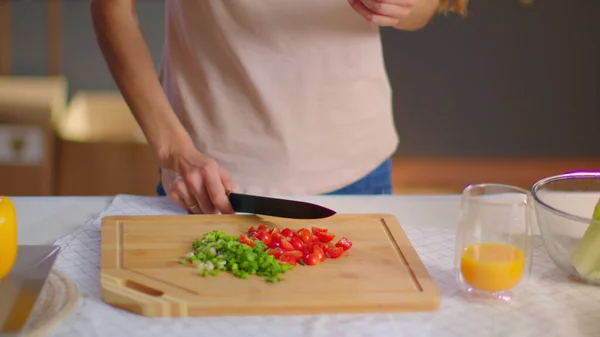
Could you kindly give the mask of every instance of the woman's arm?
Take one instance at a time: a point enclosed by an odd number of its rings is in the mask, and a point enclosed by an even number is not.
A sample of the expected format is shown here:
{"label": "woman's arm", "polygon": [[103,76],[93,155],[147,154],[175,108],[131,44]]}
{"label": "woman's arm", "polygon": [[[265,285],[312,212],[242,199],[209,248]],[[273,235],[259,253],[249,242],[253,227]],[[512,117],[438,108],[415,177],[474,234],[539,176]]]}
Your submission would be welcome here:
{"label": "woman's arm", "polygon": [[166,159],[171,148],[184,145],[188,146],[192,143],[187,133],[177,118],[161,87],[147,44],[138,25],[135,7],[137,0],[91,0],[91,15],[97,40],[113,78],[115,82],[160,162]]}
{"label": "woman's arm", "polygon": [[91,15],[98,43],[114,80],[158,159],[161,168],[171,170],[182,177],[175,189],[167,191],[168,195],[181,206],[195,213],[234,213],[225,190],[233,190],[235,186],[227,174],[216,161],[198,152],[190,136],[179,121],[162,89],[147,45],[137,21],[136,0],[91,0]]}

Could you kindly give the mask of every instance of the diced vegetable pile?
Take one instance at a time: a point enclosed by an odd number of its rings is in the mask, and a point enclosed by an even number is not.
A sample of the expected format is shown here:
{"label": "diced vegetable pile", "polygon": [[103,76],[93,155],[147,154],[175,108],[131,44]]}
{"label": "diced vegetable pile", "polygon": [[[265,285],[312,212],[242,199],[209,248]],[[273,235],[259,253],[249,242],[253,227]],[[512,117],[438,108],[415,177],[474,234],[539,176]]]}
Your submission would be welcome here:
{"label": "diced vegetable pile", "polygon": [[293,268],[299,263],[303,265],[315,266],[323,262],[328,258],[337,259],[352,247],[352,243],[347,237],[343,236],[334,244],[335,234],[328,232],[328,229],[319,227],[301,228],[297,231],[287,228],[281,230],[277,228],[270,228],[263,223],[256,227],[252,226],[246,232],[239,235],[228,235],[222,231],[216,230],[206,233],[192,244],[194,251],[188,253],[179,263],[185,264],[189,262],[196,266],[200,276],[216,275],[221,271],[228,271],[240,278],[244,279],[251,275],[257,275],[263,277],[269,282],[277,282],[284,279],[280,275]]}

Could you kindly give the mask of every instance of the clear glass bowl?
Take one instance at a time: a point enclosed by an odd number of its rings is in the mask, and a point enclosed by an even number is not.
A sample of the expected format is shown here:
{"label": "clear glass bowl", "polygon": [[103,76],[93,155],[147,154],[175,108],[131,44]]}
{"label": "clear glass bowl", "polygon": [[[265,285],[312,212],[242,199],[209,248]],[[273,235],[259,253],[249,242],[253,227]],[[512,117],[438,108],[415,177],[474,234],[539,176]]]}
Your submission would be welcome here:
{"label": "clear glass bowl", "polygon": [[[600,226],[600,221],[593,221],[592,217],[594,209],[600,197],[600,172],[573,172],[542,179],[535,183],[531,189],[537,221],[546,250],[556,266],[572,279],[584,283],[600,285],[600,227],[597,235],[588,235],[596,249],[587,249],[586,259],[592,263],[583,263],[590,265],[598,265],[594,268],[598,271],[595,276],[588,272],[582,275],[575,267],[573,261],[576,250],[590,225]],[[575,264],[581,266],[581,261]]]}

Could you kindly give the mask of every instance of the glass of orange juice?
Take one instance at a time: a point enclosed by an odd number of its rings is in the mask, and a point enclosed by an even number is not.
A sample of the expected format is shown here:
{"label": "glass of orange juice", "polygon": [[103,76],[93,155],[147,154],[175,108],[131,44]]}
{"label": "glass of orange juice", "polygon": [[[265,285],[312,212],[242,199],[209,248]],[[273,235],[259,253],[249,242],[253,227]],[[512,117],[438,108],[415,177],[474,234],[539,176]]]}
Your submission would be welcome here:
{"label": "glass of orange juice", "polygon": [[456,238],[455,261],[455,275],[461,289],[469,295],[506,301],[512,299],[516,291],[527,282],[530,273],[532,256],[531,227],[531,201],[529,191],[513,186],[498,184],[476,184],[467,186],[463,192],[461,200],[461,209]]}

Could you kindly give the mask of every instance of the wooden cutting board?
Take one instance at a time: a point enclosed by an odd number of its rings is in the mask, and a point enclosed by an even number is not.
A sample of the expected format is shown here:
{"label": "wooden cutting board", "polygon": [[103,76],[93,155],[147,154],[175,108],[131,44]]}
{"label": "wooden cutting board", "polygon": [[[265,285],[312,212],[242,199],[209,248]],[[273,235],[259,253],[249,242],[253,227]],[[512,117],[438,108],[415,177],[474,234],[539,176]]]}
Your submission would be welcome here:
{"label": "wooden cutting board", "polygon": [[[395,217],[388,215],[366,214],[337,214],[328,218],[316,220],[300,220],[248,215],[109,216],[102,219],[102,236],[101,283],[103,300],[109,304],[141,315],[153,317],[186,316],[247,315],[396,312],[433,311],[439,309],[439,291]],[[217,229],[236,235],[262,223],[272,227],[297,229],[313,225],[328,228],[336,237],[347,236],[354,245],[339,259],[329,259],[317,266],[297,266],[283,275],[286,280],[276,283],[268,283],[258,276],[251,276],[247,279],[239,279],[227,272],[222,272],[215,276],[202,277],[197,275],[194,267],[177,263],[182,256],[192,250],[192,242],[207,232]]]}

